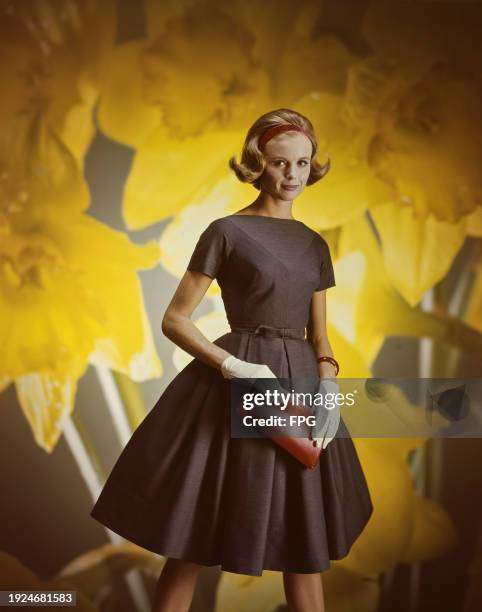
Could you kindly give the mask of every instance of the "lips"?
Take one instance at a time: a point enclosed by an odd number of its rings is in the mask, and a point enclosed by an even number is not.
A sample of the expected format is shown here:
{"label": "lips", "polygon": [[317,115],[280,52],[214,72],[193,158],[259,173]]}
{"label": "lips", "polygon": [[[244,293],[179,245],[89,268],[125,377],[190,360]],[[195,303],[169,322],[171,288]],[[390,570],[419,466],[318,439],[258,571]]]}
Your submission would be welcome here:
{"label": "lips", "polygon": [[281,185],[285,188],[290,189],[292,189],[296,188],[300,185]]}

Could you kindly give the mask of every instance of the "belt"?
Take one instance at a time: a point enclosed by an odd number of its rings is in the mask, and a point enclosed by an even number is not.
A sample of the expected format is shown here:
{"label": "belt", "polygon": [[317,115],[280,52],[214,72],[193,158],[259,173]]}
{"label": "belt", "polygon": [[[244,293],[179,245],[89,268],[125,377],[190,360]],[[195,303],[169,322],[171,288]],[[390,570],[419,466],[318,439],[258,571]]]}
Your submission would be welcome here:
{"label": "belt", "polygon": [[279,328],[263,324],[261,324],[254,326],[232,326],[230,331],[240,333],[246,333],[265,336],[276,337],[287,337],[305,339],[305,328]]}

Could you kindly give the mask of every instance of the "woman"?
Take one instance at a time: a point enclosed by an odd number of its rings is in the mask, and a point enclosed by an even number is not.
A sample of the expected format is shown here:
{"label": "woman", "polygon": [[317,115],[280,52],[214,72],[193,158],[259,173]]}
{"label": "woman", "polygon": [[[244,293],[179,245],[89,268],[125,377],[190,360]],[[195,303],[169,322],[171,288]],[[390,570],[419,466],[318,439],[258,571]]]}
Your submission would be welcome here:
{"label": "woman", "polygon": [[[338,431],[344,435],[325,439],[320,463],[310,471],[268,438],[230,438],[229,379],[255,376],[261,370],[277,377],[334,378],[337,372],[326,332],[326,288],[336,285],[328,245],[322,237],[292,216],[293,200],[305,187],[321,179],[330,167],[316,161],[317,144],[312,124],[305,116],[288,109],[279,109],[261,116],[247,133],[240,164],[232,158],[229,164],[240,180],[252,183],[260,192],[255,201],[238,212],[212,221],[200,236],[185,273],[165,313],[161,327],[166,336],[195,358],[176,376],[132,436],[113,469],[90,515],[127,539],[168,558],[158,582],[153,610],[189,610],[199,569],[205,565],[221,565],[221,570],[259,576],[264,569],[282,571],[287,601],[295,610],[324,610],[320,572],[330,568],[330,560],[344,557],[366,524],[373,510],[368,488],[355,450],[342,419]],[[210,342],[189,319],[215,277],[220,285],[231,331]],[[317,362],[319,356],[327,356],[332,360]]]}

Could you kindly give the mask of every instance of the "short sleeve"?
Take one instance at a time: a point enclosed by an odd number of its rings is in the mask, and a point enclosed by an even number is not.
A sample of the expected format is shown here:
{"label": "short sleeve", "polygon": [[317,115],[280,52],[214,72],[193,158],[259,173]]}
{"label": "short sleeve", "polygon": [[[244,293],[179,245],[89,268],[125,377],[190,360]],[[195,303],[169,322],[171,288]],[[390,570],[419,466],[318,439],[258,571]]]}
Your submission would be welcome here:
{"label": "short sleeve", "polygon": [[220,270],[223,261],[227,255],[229,242],[228,237],[221,224],[216,220],[209,224],[201,234],[197,242],[188,264],[187,269],[204,273],[214,279]]}
{"label": "short sleeve", "polygon": [[319,283],[315,291],[320,291],[336,285],[334,273],[333,265],[328,245],[326,241],[320,237],[321,239],[321,255],[320,278]]}

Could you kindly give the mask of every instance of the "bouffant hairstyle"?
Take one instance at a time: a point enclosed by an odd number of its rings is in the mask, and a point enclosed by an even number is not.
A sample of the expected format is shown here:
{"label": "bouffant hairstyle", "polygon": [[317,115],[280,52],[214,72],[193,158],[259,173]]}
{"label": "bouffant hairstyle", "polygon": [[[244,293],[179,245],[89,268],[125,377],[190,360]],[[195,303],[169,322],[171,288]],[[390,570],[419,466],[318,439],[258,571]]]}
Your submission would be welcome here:
{"label": "bouffant hairstyle", "polygon": [[241,154],[241,161],[237,163],[235,157],[230,158],[229,165],[240,181],[250,183],[260,191],[260,178],[266,166],[266,162],[263,153],[258,146],[259,139],[265,131],[274,126],[293,124],[301,128],[309,138],[312,144],[311,167],[307,185],[311,185],[321,179],[330,169],[330,159],[324,164],[320,164],[316,158],[317,150],[317,141],[312,123],[307,117],[293,110],[285,108],[280,108],[264,114],[255,121],[248,131]]}

